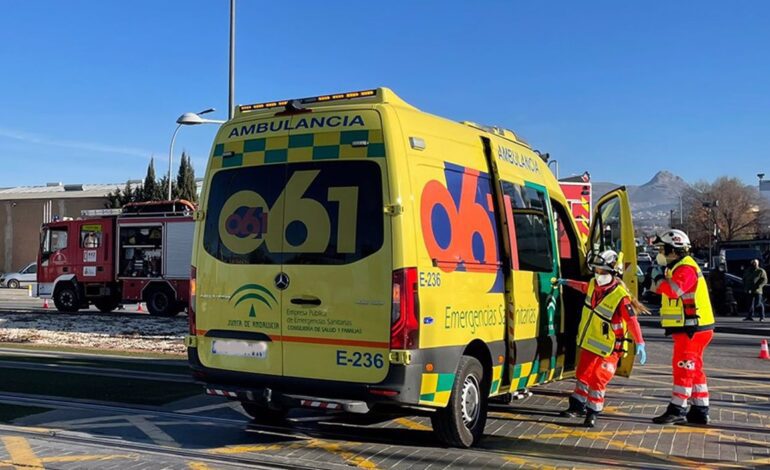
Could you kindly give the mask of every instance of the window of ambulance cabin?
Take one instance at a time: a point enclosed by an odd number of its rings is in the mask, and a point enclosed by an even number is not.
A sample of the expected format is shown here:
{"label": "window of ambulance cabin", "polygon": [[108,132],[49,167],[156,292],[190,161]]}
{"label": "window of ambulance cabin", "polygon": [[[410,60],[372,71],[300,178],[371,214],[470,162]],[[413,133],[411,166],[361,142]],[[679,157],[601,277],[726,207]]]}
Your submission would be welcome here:
{"label": "window of ambulance cabin", "polygon": [[618,197],[613,197],[602,204],[598,209],[596,213],[596,219],[591,236],[591,249],[596,253],[611,249],[619,253],[622,251],[621,239],[620,200]]}
{"label": "window of ambulance cabin", "polygon": [[566,209],[560,206],[558,202],[552,200],[552,204],[554,219],[557,232],[559,251],[559,256],[560,260],[571,259],[576,256],[577,240],[577,236],[569,222],[569,215]]}
{"label": "window of ambulance cabin", "polygon": [[102,236],[101,225],[97,224],[86,224],[81,227],[80,238],[80,246],[84,249],[96,249],[101,246]]}
{"label": "window of ambulance cabin", "polygon": [[502,188],[506,203],[510,205],[514,222],[515,240],[513,240],[511,249],[518,254],[518,269],[525,271],[544,272],[553,272],[554,262],[552,243],[553,239],[553,231],[544,192],[537,189],[503,181]]}

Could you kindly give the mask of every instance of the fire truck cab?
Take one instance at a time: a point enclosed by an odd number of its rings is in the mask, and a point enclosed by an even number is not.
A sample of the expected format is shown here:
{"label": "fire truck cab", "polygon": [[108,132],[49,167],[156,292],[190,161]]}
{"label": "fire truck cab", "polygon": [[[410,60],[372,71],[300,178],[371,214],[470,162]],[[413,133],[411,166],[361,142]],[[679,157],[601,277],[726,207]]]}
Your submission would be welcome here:
{"label": "fire truck cab", "polygon": [[38,265],[37,296],[53,300],[56,307],[60,312],[73,312],[93,305],[103,312],[114,311],[120,304],[145,302],[151,315],[172,316],[187,308],[189,292],[189,272],[194,226],[192,215],[195,208],[192,203],[182,200],[127,204],[125,208],[83,211],[80,218],[56,221],[42,225]]}

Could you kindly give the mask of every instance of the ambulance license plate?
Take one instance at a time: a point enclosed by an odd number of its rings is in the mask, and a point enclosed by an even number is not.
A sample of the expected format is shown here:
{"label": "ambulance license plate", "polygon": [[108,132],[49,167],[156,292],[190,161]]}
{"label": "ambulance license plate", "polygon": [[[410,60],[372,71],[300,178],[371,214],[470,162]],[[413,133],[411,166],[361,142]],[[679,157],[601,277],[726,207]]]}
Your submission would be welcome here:
{"label": "ambulance license plate", "polygon": [[267,355],[267,342],[254,342],[238,340],[212,340],[212,354],[217,355],[229,356],[246,357],[261,359],[265,359]]}

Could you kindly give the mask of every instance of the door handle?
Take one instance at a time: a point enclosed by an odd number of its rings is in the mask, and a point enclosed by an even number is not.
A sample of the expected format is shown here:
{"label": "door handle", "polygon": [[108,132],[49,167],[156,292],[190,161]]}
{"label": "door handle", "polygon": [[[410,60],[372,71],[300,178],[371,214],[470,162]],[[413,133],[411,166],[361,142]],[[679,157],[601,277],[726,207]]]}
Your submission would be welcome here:
{"label": "door handle", "polygon": [[69,270],[69,268],[67,267],[63,267],[62,270],[64,272],[68,272]]}
{"label": "door handle", "polygon": [[291,299],[291,303],[297,305],[308,305],[317,306],[321,305],[321,300],[317,298],[313,297],[314,298],[293,298]]}

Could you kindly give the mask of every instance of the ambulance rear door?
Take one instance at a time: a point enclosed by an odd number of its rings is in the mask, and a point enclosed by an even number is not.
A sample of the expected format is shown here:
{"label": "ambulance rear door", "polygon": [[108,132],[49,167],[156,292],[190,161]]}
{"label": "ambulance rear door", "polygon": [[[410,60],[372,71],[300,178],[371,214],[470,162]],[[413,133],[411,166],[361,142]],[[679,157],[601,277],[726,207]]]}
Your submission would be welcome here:
{"label": "ambulance rear door", "polygon": [[[600,198],[594,210],[592,220],[590,235],[587,245],[587,251],[598,253],[610,249],[622,254],[623,260],[623,280],[631,294],[638,299],[637,261],[636,246],[632,216],[629,199],[625,187],[621,187],[609,192]],[[620,362],[617,369],[617,375],[628,377],[632,371],[635,355],[635,345],[628,336],[628,353]]]}
{"label": "ambulance rear door", "polygon": [[381,382],[387,374],[390,332],[393,273],[390,218],[384,211],[385,202],[389,202],[386,153],[381,115],[375,110],[327,111],[316,109],[309,113],[295,116],[286,151],[286,178],[281,197],[283,216],[281,229],[283,248],[282,270],[276,279],[276,287],[282,291],[283,369],[285,376],[371,384]]}

